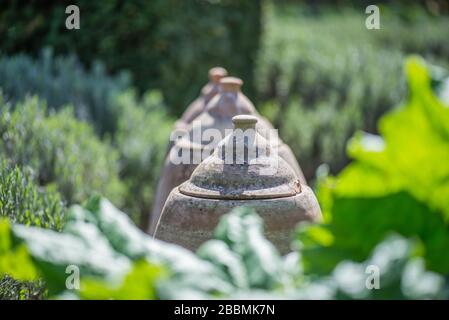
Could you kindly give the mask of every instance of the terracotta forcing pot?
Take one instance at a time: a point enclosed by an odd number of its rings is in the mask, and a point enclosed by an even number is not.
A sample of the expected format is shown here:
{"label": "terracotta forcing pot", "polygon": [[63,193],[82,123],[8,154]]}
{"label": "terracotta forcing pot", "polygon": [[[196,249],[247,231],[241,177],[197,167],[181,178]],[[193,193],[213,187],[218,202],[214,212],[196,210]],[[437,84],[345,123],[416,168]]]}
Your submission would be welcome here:
{"label": "terracotta forcing pot", "polygon": [[[207,106],[206,112],[201,113],[192,123],[190,127],[184,135],[171,149],[166,158],[156,193],[156,197],[150,219],[150,225],[148,231],[153,236],[156,225],[166,200],[171,190],[187,180],[199,163],[212,153],[213,150],[225,135],[225,131],[233,129],[232,117],[238,115],[253,115],[257,117],[258,121],[256,127],[262,135],[268,135],[271,129],[273,129],[272,125],[258,113],[250,100],[241,92],[242,80],[234,77],[225,77],[220,80],[220,93],[213,97]],[[274,147],[278,153],[292,168],[303,184],[307,184],[304,176],[290,148],[278,138]],[[183,155],[189,155],[189,161],[185,161],[181,163],[172,160]],[[204,134],[212,129],[220,135],[217,137],[212,136],[204,138]]]}
{"label": "terracotta forcing pot", "polygon": [[[171,160],[178,155],[185,154],[197,155],[201,156],[203,151],[211,153],[213,149],[223,138],[225,129],[232,129],[232,117],[239,114],[255,114],[257,112],[254,106],[245,95],[241,92],[242,80],[234,77],[225,77],[220,80],[220,93],[211,99],[207,106],[206,111],[200,114],[190,126],[187,130],[179,128],[175,131],[185,135],[171,147],[166,157],[156,192],[156,196],[150,218],[148,233],[153,235],[158,220],[163,207],[168,196],[172,189],[188,179],[193,171],[201,161],[202,159],[188,163],[175,163]],[[194,135],[197,131],[200,136],[208,129],[217,129],[220,133],[220,137],[212,141],[198,141]]]}
{"label": "terracotta forcing pot", "polygon": [[239,206],[253,207],[264,220],[266,235],[282,253],[290,252],[291,235],[296,225],[302,221],[317,221],[321,219],[321,212],[317,201],[311,189],[302,183],[289,164],[274,151],[272,145],[256,131],[257,116],[240,115],[233,118],[235,129],[220,142],[211,156],[204,160],[193,172],[189,180],[172,190],[166,202],[156,227],[155,238],[180,245],[188,249],[193,250],[212,237],[212,233],[222,215]]}

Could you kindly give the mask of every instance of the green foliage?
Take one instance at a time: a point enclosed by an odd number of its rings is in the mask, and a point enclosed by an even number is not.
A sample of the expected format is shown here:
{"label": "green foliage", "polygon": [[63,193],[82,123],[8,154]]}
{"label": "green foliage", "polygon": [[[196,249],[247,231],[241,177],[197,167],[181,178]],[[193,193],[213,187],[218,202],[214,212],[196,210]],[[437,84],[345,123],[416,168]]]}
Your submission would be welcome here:
{"label": "green foliage", "polygon": [[58,230],[62,228],[65,210],[65,207],[58,192],[48,190],[44,191],[36,185],[29,169],[24,171],[16,167],[10,167],[4,160],[0,164],[0,216],[7,217],[13,222],[28,225],[36,226]]}
{"label": "green foliage", "polygon": [[297,157],[307,178],[313,178],[318,165],[328,163],[332,172],[336,173],[349,162],[344,150],[347,141],[357,129],[377,134],[376,124],[379,117],[406,97],[406,85],[401,73],[404,53],[412,52],[422,54],[432,62],[446,66],[449,54],[445,32],[449,27],[446,17],[431,17],[424,14],[409,22],[399,19],[397,14],[382,11],[381,30],[369,30],[364,27],[365,16],[362,10],[344,9],[337,11],[322,10],[312,14],[299,5],[281,5],[268,2],[265,13],[266,26],[256,71],[260,110],[273,121],[284,141],[289,144]]}
{"label": "green foliage", "polygon": [[114,140],[114,144],[120,155],[120,161],[121,165],[120,176],[126,187],[125,202],[123,206],[136,222],[145,225],[151,209],[161,166],[163,162],[173,121],[167,117],[161,95],[156,91],[147,92],[141,99],[137,98],[135,92],[129,90],[119,95],[114,101],[115,106],[120,113],[117,130]]}
{"label": "green foliage", "polygon": [[[41,275],[47,284],[49,297],[81,299],[159,299],[263,298],[346,299],[448,299],[449,259],[443,253],[449,250],[447,187],[448,165],[440,160],[447,157],[449,138],[449,108],[441,103],[434,95],[426,66],[418,57],[407,60],[406,68],[410,94],[407,103],[382,117],[379,126],[382,137],[358,133],[349,144],[349,154],[356,159],[337,177],[320,180],[319,196],[325,213],[325,224],[302,226],[298,236],[298,250],[282,258],[275,248],[264,238],[262,220],[253,210],[239,207],[222,218],[214,233],[214,238],[203,244],[196,254],[177,246],[161,242],[150,237],[133,225],[129,217],[103,198],[93,197],[83,206],[73,206],[68,213],[67,221],[61,233],[34,227],[12,225],[6,220],[0,221],[0,275],[8,274],[27,281]],[[68,265],[78,266],[81,277],[81,290],[71,290],[66,287]],[[376,287],[376,280],[380,283],[376,290],[369,289],[367,283]]]}
{"label": "green foliage", "polygon": [[[22,54],[0,58],[0,87],[11,106],[10,111],[30,103],[14,103],[28,98],[28,93],[35,93],[48,102],[47,112],[53,115],[47,117],[39,112],[38,118],[45,117],[42,124],[34,124],[25,130],[18,130],[17,144],[11,157],[20,157],[13,163],[26,164],[39,171],[41,183],[46,184],[58,179],[57,186],[70,201],[79,202],[85,200],[85,195],[93,190],[107,195],[128,212],[138,224],[144,225],[152,206],[154,190],[165,151],[171,126],[173,121],[166,116],[166,107],[159,91],[148,91],[140,99],[132,89],[124,90],[128,83],[124,74],[119,77],[107,76],[101,64],[95,64],[90,72],[86,71],[75,57],[53,57],[51,50],[43,50],[38,60],[33,60],[28,56]],[[62,167],[63,159],[53,160],[55,154],[36,155],[41,149],[34,149],[36,144],[33,130],[49,126],[55,135],[59,136],[59,129],[53,127],[73,127],[69,131],[74,133],[65,134],[66,138],[57,137],[58,140],[70,139],[70,147],[64,147],[63,155],[56,151],[60,156],[68,158],[69,164]],[[89,129],[83,129],[74,121],[66,119],[74,116],[70,111],[64,111],[67,103],[72,104],[76,118],[88,121],[94,126],[96,133],[103,136],[104,145],[108,144],[108,136],[112,137],[113,150],[109,147],[94,147],[100,142],[95,138],[86,147],[83,136],[90,136]],[[16,111],[21,125],[34,121],[34,111]],[[124,189],[115,182],[105,183],[108,179],[117,180],[115,171],[119,173]],[[13,131],[9,135],[15,136],[13,125],[18,123],[3,124],[3,130]],[[96,170],[98,175],[88,173],[95,166],[105,168]],[[74,166],[79,174],[79,178],[72,174]],[[78,153],[81,148],[87,148],[91,151]],[[80,164],[79,156],[87,158]],[[102,154],[106,152],[110,155],[107,158]],[[61,112],[54,116],[55,109]],[[7,145],[13,146],[11,139]],[[114,163],[118,156],[118,166]],[[73,144],[82,142],[78,147]],[[24,113],[19,117],[18,112]],[[74,191],[80,194],[73,195]]]}
{"label": "green foliage", "polygon": [[101,299],[105,300],[107,299],[122,300],[126,299],[130,300],[147,299],[152,299],[156,297],[156,289],[154,285],[156,281],[164,276],[164,271],[161,267],[148,264],[148,263],[144,261],[142,262],[136,262],[133,266],[132,270],[127,274],[119,285],[112,285],[100,280],[87,279],[82,282],[80,296],[84,299]]}
{"label": "green foliage", "polygon": [[163,89],[164,97],[172,111],[179,115],[193,98],[197,96],[199,90],[204,83],[208,68],[226,62],[225,67],[245,79],[247,91],[252,87],[254,59],[259,43],[261,4],[259,0],[251,1],[224,0],[220,1],[198,0],[107,1],[107,3],[95,1],[81,0],[76,1],[81,13],[81,29],[69,31],[65,28],[65,6],[74,3],[69,1],[46,3],[36,1],[24,3],[19,6],[12,0],[3,2],[0,14],[0,46],[3,52],[9,54],[19,52],[38,53],[42,46],[52,46],[57,53],[75,52],[86,64],[98,59],[104,62],[108,70],[113,71],[129,69],[132,73],[139,89],[158,88]]}
{"label": "green foliage", "polygon": [[449,166],[447,162],[441,160],[449,158],[449,108],[441,103],[432,92],[428,70],[419,58],[412,58],[407,61],[406,68],[410,94],[406,103],[398,109],[391,112],[384,116],[379,123],[381,137],[359,133],[351,140],[348,149],[355,161],[345,168],[338,177],[326,179],[321,182],[320,191],[321,205],[326,212],[327,222],[322,226],[312,226],[306,228],[298,235],[304,246],[303,253],[308,270],[318,273],[328,273],[341,259],[351,259],[360,261],[366,258],[377,243],[392,230],[408,237],[416,237],[422,242],[426,267],[444,275],[449,274],[449,258],[441,252],[449,251],[449,229],[447,223],[449,216],[448,198],[449,190],[448,178]]}
{"label": "green foliage", "polygon": [[[401,10],[394,12],[385,12],[382,27],[383,31],[375,35],[375,40],[383,46],[388,47],[396,48],[408,54],[419,54],[429,59],[439,58],[445,60],[447,66],[447,58],[449,55],[449,46],[448,42],[443,40],[448,36],[446,31],[449,26],[447,15],[436,18],[426,14],[423,10],[410,10],[412,17],[408,17],[401,19],[395,19],[400,13]],[[402,12],[408,12],[405,8]]]}
{"label": "green foliage", "polygon": [[32,280],[36,278],[38,274],[28,252],[27,248],[23,245],[14,246],[11,234],[10,226],[8,220],[2,218],[0,221],[0,255],[2,258],[0,261],[0,274],[8,273],[9,275],[25,280]]}
{"label": "green foliage", "polygon": [[[67,224],[62,233],[57,233],[43,229],[10,224],[6,221],[0,222],[0,257],[3,261],[9,258],[10,265],[0,265],[0,274],[14,270],[14,274],[26,278],[39,272],[46,280],[50,296],[75,299],[161,299],[226,298],[308,298],[316,299],[355,298],[445,298],[447,285],[443,277],[425,270],[415,243],[399,237],[391,237],[377,246],[368,260],[359,264],[348,261],[341,262],[328,276],[318,278],[305,275],[299,266],[300,260],[296,252],[282,258],[273,246],[264,238],[261,220],[253,211],[245,208],[236,209],[222,219],[216,230],[214,239],[207,242],[199,249],[197,256],[183,248],[155,240],[144,234],[132,224],[127,215],[115,208],[106,199],[92,198],[85,207],[74,206],[70,211]],[[366,277],[365,269],[370,265],[379,266],[382,284],[379,290],[368,290],[365,285]],[[66,289],[67,265],[78,266],[81,277],[79,290]]]}
{"label": "green foliage", "polygon": [[0,278],[0,300],[42,300],[46,298],[46,293],[45,284],[42,280],[32,281],[20,281],[16,280],[10,276],[6,275]]}
{"label": "green foliage", "polygon": [[52,50],[47,48],[41,51],[37,59],[33,59],[29,56],[22,54],[0,57],[0,86],[6,99],[13,104],[23,100],[28,95],[37,95],[46,101],[51,109],[58,110],[69,104],[73,105],[75,114],[78,119],[85,120],[91,123],[98,134],[111,133],[115,132],[118,115],[111,102],[116,93],[125,89],[129,84],[128,76],[124,73],[114,76],[107,75],[105,68],[100,62],[94,62],[90,71],[86,70],[75,56],[54,56]]}
{"label": "green foliage", "polygon": [[[425,270],[424,262],[417,252],[419,246],[416,241],[408,240],[396,235],[391,235],[376,246],[366,261],[358,263],[347,260],[339,263],[329,275],[320,278],[310,277],[292,297],[302,299],[394,299],[448,299],[448,284],[443,276]],[[367,284],[372,288],[368,288]]]}
{"label": "green foliage", "polygon": [[[51,296],[74,294],[80,298],[167,298],[221,296],[252,289],[272,289],[281,292],[288,287],[278,279],[284,278],[284,265],[278,253],[263,236],[261,220],[254,212],[246,209],[237,210],[221,222],[217,232],[217,239],[205,244],[200,250],[200,258],[183,248],[154,240],[134,226],[128,217],[117,209],[107,200],[93,197],[84,207],[75,206],[70,209],[63,232],[59,233],[37,228],[15,225],[11,228],[6,221],[2,221],[1,238],[10,245],[0,253],[1,260],[22,248],[26,248],[24,255],[31,258],[14,265],[15,275],[20,275],[23,270],[37,270],[45,279]],[[69,264],[79,267],[81,278],[81,291],[69,292],[65,289],[66,268]],[[224,251],[231,260],[227,261],[209,249],[214,248],[214,243],[221,243]],[[240,240],[247,239],[248,243],[233,238],[229,232],[232,226],[238,227]],[[237,268],[230,263],[232,259],[240,268],[239,280],[235,277]],[[0,271],[4,273],[10,271],[12,267],[8,266]],[[234,277],[238,282],[227,282]],[[238,285],[243,283],[242,279],[247,279],[244,286]]]}
{"label": "green foliage", "polygon": [[[43,190],[36,185],[28,169],[23,171],[16,167],[10,167],[4,160],[0,162],[0,217],[6,217],[13,222],[27,225],[31,225],[58,230],[61,230],[66,209],[58,193],[50,190]],[[12,252],[6,253],[12,245],[4,233],[0,238],[0,250],[3,254],[0,264],[0,270],[7,270],[11,271],[8,276],[0,277],[0,299],[42,299],[44,296],[45,288],[42,281],[32,281],[36,275],[35,271],[31,268],[21,267],[22,263],[26,267],[28,257],[24,247],[19,247]],[[0,223],[0,229],[7,229],[6,222]],[[17,277],[27,281],[17,281],[12,276]]]}
{"label": "green foliage", "polygon": [[34,177],[39,185],[49,187],[54,185],[68,203],[81,202],[87,199],[92,192],[99,192],[112,198],[116,204],[121,205],[122,186],[118,178],[118,154],[106,143],[102,143],[95,135],[91,127],[74,119],[72,111],[68,108],[46,116],[45,111],[45,105],[35,97],[27,99],[13,108],[1,101],[0,120],[0,155],[11,165],[17,165],[31,168]]}
{"label": "green foliage", "polygon": [[227,275],[232,279],[232,283],[236,284],[240,287],[245,289],[252,288],[273,289],[281,285],[282,275],[280,272],[282,264],[279,254],[271,243],[263,237],[263,222],[260,217],[254,214],[254,210],[242,208],[243,209],[233,211],[230,215],[224,217],[220,222],[215,231],[214,237],[216,240],[209,241],[198,250],[199,257],[210,261],[218,265],[222,264]]}
{"label": "green foliage", "polygon": [[[241,207],[222,218],[213,237],[194,254],[179,247],[150,238],[133,224],[129,217],[103,198],[93,197],[83,206],[72,206],[63,228],[64,202],[82,202],[91,194],[99,191],[128,212],[135,222],[148,215],[171,124],[160,95],[155,90],[139,98],[132,90],[122,92],[129,82],[121,76],[107,77],[105,69],[96,63],[88,73],[74,57],[53,58],[51,51],[44,51],[36,61],[22,55],[0,58],[0,85],[13,106],[0,101],[0,156],[5,159],[0,168],[0,215],[9,218],[0,220],[0,298],[27,299],[48,297],[41,276],[50,297],[89,299],[277,298],[348,299],[375,299],[448,298],[449,250],[448,218],[449,172],[449,109],[435,97],[432,88],[445,97],[447,76],[431,80],[424,64],[416,57],[406,63],[410,97],[400,109],[382,115],[406,96],[406,85],[400,74],[403,52],[418,52],[440,65],[449,52],[445,38],[447,19],[432,19],[425,15],[397,19],[387,12],[382,17],[383,30],[365,31],[361,15],[345,9],[338,16],[327,12],[307,13],[290,6],[267,6],[267,35],[258,61],[257,84],[262,110],[281,130],[281,136],[291,145],[309,178],[321,162],[329,163],[333,172],[345,166],[347,159],[343,151],[349,137],[358,129],[383,136],[357,132],[348,144],[348,155],[355,160],[336,177],[320,178],[319,197],[325,216],[325,224],[302,226],[298,235],[297,250],[283,258],[263,236],[262,220],[252,211]],[[83,35],[64,30],[64,3],[48,6],[33,2],[25,5],[27,10],[19,10],[11,0],[0,14],[0,42],[5,53],[27,50],[38,53],[42,44],[52,44],[57,52],[75,50],[86,63],[94,57],[104,59],[109,71],[127,67],[136,74],[140,88],[160,85],[172,111],[179,113],[197,93],[208,67],[227,61],[226,67],[252,84],[251,73],[259,28],[260,1],[158,1],[103,4],[80,0],[81,10],[94,12],[82,20]],[[68,265],[76,265],[81,271],[81,290],[66,289]],[[381,290],[366,290],[367,269],[371,266],[380,267]],[[22,100],[29,93],[37,93],[50,101],[48,111],[37,98]],[[75,116],[91,123],[104,141],[100,141],[87,124],[71,119]],[[67,103],[74,105],[74,112],[63,106]],[[177,4],[170,12],[166,6]],[[11,28],[7,21],[17,21]]]}
{"label": "green foliage", "polygon": [[[79,268],[82,279],[87,286],[74,294],[92,298],[105,298],[104,294],[123,297],[122,292],[130,292],[127,282],[138,283],[147,288],[142,290],[135,288],[139,298],[151,298],[156,284],[148,280],[155,278],[150,273],[163,274],[164,270],[154,265],[164,265],[169,267],[173,279],[163,285],[166,291],[176,288],[182,291],[183,287],[188,285],[189,290],[193,290],[197,287],[209,292],[220,292],[231,287],[220,277],[222,276],[210,263],[197,259],[194,254],[184,249],[154,240],[134,226],[128,217],[113,206],[109,201],[93,197],[85,207],[74,206],[68,214],[67,222],[62,233],[58,233],[44,229],[15,225],[11,228],[1,228],[1,237],[13,245],[0,252],[1,260],[12,251],[17,251],[19,246],[25,246],[32,260],[17,266],[16,274],[23,268],[36,268],[46,281],[50,295],[65,294],[66,267],[73,264]],[[208,277],[207,285],[197,280]],[[143,297],[141,293],[151,294]],[[2,269],[3,273],[11,270]],[[102,289],[96,293],[97,287]],[[106,282],[102,285],[99,281]]]}

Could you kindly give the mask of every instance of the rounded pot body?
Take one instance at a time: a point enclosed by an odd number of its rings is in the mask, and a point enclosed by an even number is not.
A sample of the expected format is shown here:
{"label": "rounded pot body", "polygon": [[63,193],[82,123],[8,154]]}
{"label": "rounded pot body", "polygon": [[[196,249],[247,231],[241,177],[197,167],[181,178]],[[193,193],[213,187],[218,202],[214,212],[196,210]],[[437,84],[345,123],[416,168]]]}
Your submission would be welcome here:
{"label": "rounded pot body", "polygon": [[148,232],[150,235],[154,235],[155,229],[166,200],[173,188],[188,180],[193,172],[197,166],[197,164],[179,164],[177,165],[171,162],[167,156],[162,172],[161,177],[158,184],[154,203],[149,225]]}
{"label": "rounded pot body", "polygon": [[200,198],[186,195],[180,192],[178,188],[174,188],[170,194],[164,207],[155,231],[155,238],[182,246],[193,251],[206,241],[212,238],[212,234],[220,219],[224,214],[229,213],[233,208],[244,206],[253,208],[263,218],[265,225],[265,235],[278,249],[283,255],[291,250],[290,246],[296,225],[304,221],[316,222],[321,220],[321,211],[315,196],[311,189],[307,186],[302,186],[302,191],[294,196],[270,199],[259,199],[231,200]]}
{"label": "rounded pot body", "polygon": [[[156,192],[155,200],[152,211],[148,231],[149,235],[154,235],[155,229],[165,203],[171,191],[178,186],[189,179],[191,175],[198,165],[199,164],[175,164],[169,160],[169,156],[167,156],[162,170],[161,177],[158,184]],[[288,163],[300,180],[301,184],[307,185],[307,183],[303,173],[290,148],[286,144],[282,143],[278,148],[278,155]]]}

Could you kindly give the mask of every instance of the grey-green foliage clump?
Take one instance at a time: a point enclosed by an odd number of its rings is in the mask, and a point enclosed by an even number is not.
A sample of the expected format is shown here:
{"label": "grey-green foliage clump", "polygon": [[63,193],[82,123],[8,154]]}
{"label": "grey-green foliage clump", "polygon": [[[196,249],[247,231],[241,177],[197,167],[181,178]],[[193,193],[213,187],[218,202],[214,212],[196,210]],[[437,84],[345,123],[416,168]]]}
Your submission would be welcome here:
{"label": "grey-green foliage clump", "polygon": [[[135,222],[144,224],[152,206],[154,190],[164,156],[170,130],[173,120],[168,117],[161,94],[157,91],[148,91],[140,97],[133,89],[129,89],[125,74],[115,76],[107,75],[101,64],[94,63],[90,71],[83,67],[74,56],[53,56],[50,50],[43,50],[37,60],[22,54],[0,57],[0,90],[8,104],[2,103],[0,131],[9,132],[0,139],[0,152],[8,153],[8,159],[15,163],[28,166],[37,172],[39,183],[44,185],[57,181],[56,185],[60,190],[68,202],[83,202],[90,191],[97,191],[109,198],[132,216]],[[93,126],[96,136],[91,135],[92,130],[85,124],[69,119],[74,117]],[[37,94],[39,98],[30,98],[28,94]],[[67,104],[73,106],[73,112],[67,110]],[[31,107],[32,103],[40,106]],[[43,101],[47,101],[45,109]],[[121,181],[116,180],[118,175]]]}
{"label": "grey-green foliage clump", "polygon": [[345,152],[346,142],[358,128],[371,133],[377,133],[376,123],[379,117],[406,97],[406,88],[402,70],[402,64],[405,53],[419,53],[427,57],[429,62],[446,65],[449,51],[444,30],[449,28],[446,18],[423,15],[410,22],[401,21],[395,14],[382,11],[381,30],[369,30],[364,27],[365,17],[361,11],[347,9],[337,13],[324,10],[312,14],[297,4],[269,4],[265,12],[266,30],[258,60],[257,83],[261,111],[272,120],[280,131],[280,135],[291,148],[299,160],[307,178],[311,179],[320,163],[328,163],[332,172],[337,173],[349,162]]}
{"label": "grey-green foliage clump", "polygon": [[98,192],[111,198],[117,205],[121,205],[122,186],[119,180],[118,154],[107,142],[103,142],[98,139],[89,125],[78,121],[73,117],[73,111],[68,107],[56,113],[46,113],[45,103],[34,97],[12,106],[0,99],[0,156],[10,164],[30,168],[38,185],[48,187],[55,186],[67,203],[83,202],[94,192]]}
{"label": "grey-green foliage clump", "polygon": [[130,83],[129,76],[125,73],[121,73],[115,76],[108,75],[103,65],[99,62],[94,62],[90,70],[86,69],[74,55],[68,56],[54,56],[51,49],[47,48],[41,51],[36,59],[24,54],[0,57],[0,86],[7,100],[13,103],[21,101],[28,95],[37,95],[48,102],[49,109],[58,110],[69,104],[73,105],[74,113],[78,119],[90,122],[99,135],[115,132],[118,115],[111,102],[115,94],[127,88]]}
{"label": "grey-green foliage clump", "polygon": [[[4,98],[9,104],[0,113],[4,116],[0,125],[3,131],[8,131],[0,143],[0,152],[9,153],[8,158],[13,158],[13,163],[25,164],[37,171],[37,175],[41,184],[58,181],[57,186],[69,202],[82,202],[89,191],[98,191],[126,210],[133,218],[135,222],[144,224],[152,206],[154,190],[165,151],[172,121],[166,114],[166,108],[160,93],[154,90],[146,92],[140,97],[130,86],[125,73],[116,76],[108,75],[100,63],[94,63],[89,71],[73,56],[54,56],[51,50],[45,48],[37,59],[21,54],[0,57],[0,85]],[[92,130],[85,125],[74,120],[64,119],[64,116],[88,122],[102,141],[95,137],[87,138]],[[46,139],[52,137],[47,143],[37,143],[43,135]],[[28,96],[35,93],[39,97],[37,102]],[[49,154],[42,152],[45,146],[53,151]],[[39,104],[42,111],[37,111],[38,107],[30,107],[29,104]],[[68,104],[72,106],[73,112],[65,110]],[[14,114],[15,121],[9,116],[5,118],[6,114]],[[61,142],[58,147],[54,144],[57,140]],[[117,172],[122,183],[117,182]],[[47,102],[44,109],[42,100]],[[44,131],[34,134],[37,129]],[[114,150],[108,146],[109,140]],[[65,158],[65,166],[60,158]]]}

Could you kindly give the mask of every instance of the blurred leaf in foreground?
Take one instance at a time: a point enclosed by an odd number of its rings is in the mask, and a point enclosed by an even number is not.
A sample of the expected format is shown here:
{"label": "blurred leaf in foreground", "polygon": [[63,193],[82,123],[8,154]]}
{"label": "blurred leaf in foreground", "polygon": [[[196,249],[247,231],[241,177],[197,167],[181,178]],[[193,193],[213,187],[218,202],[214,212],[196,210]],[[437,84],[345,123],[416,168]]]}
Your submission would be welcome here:
{"label": "blurred leaf in foreground", "polygon": [[426,267],[443,274],[449,273],[449,257],[441,253],[449,251],[449,232],[447,222],[449,218],[449,141],[449,108],[439,101],[431,90],[429,74],[423,62],[419,58],[413,57],[407,60],[406,66],[409,88],[409,97],[405,105],[385,115],[380,121],[379,128],[382,137],[359,133],[351,140],[348,149],[355,161],[344,169],[338,177],[325,179],[321,183],[319,191],[322,206],[325,211],[327,220],[323,226],[303,227],[299,234],[299,239],[303,246],[303,258],[306,269],[318,273],[329,273],[342,259],[365,260],[375,245],[380,241],[392,230],[408,237],[416,236],[422,241]]}
{"label": "blurred leaf in foreground", "polygon": [[12,242],[10,223],[7,219],[0,219],[0,275],[5,274],[23,280],[36,280],[38,276],[38,273],[25,246],[23,245],[14,246]]}

